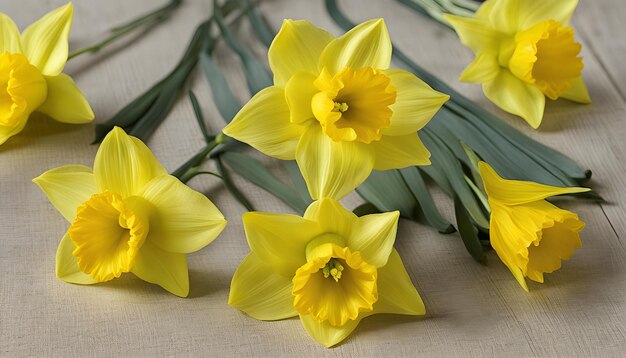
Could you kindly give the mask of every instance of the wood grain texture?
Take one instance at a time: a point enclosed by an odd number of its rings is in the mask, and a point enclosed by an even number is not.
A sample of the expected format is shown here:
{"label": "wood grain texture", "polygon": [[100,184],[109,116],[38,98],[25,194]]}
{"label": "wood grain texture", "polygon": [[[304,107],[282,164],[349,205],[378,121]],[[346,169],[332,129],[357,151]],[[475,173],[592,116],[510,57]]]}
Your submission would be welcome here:
{"label": "wood grain texture", "polygon": [[[48,169],[70,163],[91,165],[97,148],[91,145],[93,125],[69,126],[38,118],[31,121],[24,132],[0,147],[0,217],[3,221],[0,246],[0,356],[139,356],[202,355],[251,357],[256,356],[543,356],[623,356],[626,345],[626,144],[625,108],[626,71],[623,65],[626,4],[621,0],[582,1],[573,22],[584,48],[585,77],[595,103],[583,106],[564,101],[549,102],[542,128],[534,132],[519,119],[505,114],[487,101],[478,85],[458,83],[457,77],[472,57],[452,32],[391,0],[344,0],[339,3],[354,22],[384,16],[394,42],[412,59],[530,136],[564,152],[594,172],[594,184],[610,204],[562,202],[562,206],[577,212],[588,224],[582,235],[584,246],[560,271],[547,276],[545,285],[530,283],[530,293],[525,293],[492,251],[485,266],[476,263],[466,252],[458,235],[442,236],[431,228],[402,220],[396,245],[411,277],[425,302],[428,313],[424,318],[376,316],[364,320],[352,336],[337,348],[327,350],[311,340],[296,319],[277,322],[257,322],[226,304],[231,275],[248,250],[240,218],[245,211],[214,178],[195,178],[189,185],[209,196],[231,222],[220,238],[204,250],[189,257],[191,295],[183,300],[129,275],[108,283],[90,287],[66,284],[54,276],[54,256],[57,245],[68,225],[30,180]],[[105,120],[166,73],[177,61],[196,25],[211,13],[209,0],[187,0],[172,18],[153,31],[138,37],[131,47],[120,44],[100,54],[77,58],[66,68],[90,100],[99,121]],[[203,145],[188,99],[182,98],[148,144],[168,170],[173,170]],[[74,49],[100,37],[108,27],[130,19],[157,4],[153,1],[75,0],[76,13],[71,42]],[[276,29],[284,18],[307,19],[338,34],[339,30],[325,13],[322,1],[296,0],[265,0],[261,7]],[[60,0],[7,0],[0,2],[0,11],[9,14],[21,28],[64,1]],[[222,44],[217,49],[217,60],[242,103],[249,97],[237,58]],[[211,129],[218,132],[222,124],[203,77],[197,74],[189,85],[197,94]],[[235,178],[259,210],[275,212],[292,211],[262,190]],[[260,58],[266,56],[245,24],[237,34]],[[437,200],[448,219],[454,215],[449,200],[437,192]],[[360,201],[353,195],[344,202],[353,207]]]}

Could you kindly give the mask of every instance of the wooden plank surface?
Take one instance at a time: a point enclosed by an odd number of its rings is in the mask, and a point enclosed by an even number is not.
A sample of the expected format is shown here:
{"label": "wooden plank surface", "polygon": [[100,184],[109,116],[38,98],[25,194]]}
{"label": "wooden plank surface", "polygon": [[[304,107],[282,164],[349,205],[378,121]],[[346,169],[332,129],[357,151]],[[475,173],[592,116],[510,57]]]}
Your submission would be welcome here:
{"label": "wooden plank surface", "polygon": [[[376,316],[364,320],[354,334],[338,347],[328,351],[311,340],[296,319],[277,322],[258,322],[226,305],[231,274],[248,251],[240,219],[245,210],[228,195],[218,181],[210,178],[194,179],[189,185],[209,195],[231,223],[217,241],[189,258],[191,295],[183,300],[129,275],[103,285],[83,287],[67,284],[54,277],[54,252],[68,225],[30,180],[48,169],[66,164],[92,164],[97,147],[91,145],[93,125],[69,126],[42,119],[33,119],[24,132],[0,148],[0,216],[3,223],[0,240],[0,356],[218,355],[223,356],[477,356],[622,356],[626,345],[626,189],[625,67],[626,43],[621,35],[626,31],[626,4],[621,0],[582,1],[573,22],[584,48],[585,76],[594,102],[590,106],[561,101],[549,103],[543,127],[535,132],[516,118],[503,113],[485,99],[479,86],[459,83],[456,78],[472,57],[452,32],[390,0],[344,0],[339,3],[354,22],[384,16],[394,43],[415,61],[530,136],[564,152],[594,172],[594,185],[610,203],[563,202],[563,206],[578,213],[588,224],[582,235],[584,246],[559,272],[547,276],[545,285],[530,284],[530,293],[524,292],[492,251],[485,266],[473,262],[456,235],[441,236],[431,228],[402,220],[396,245],[429,313],[423,318]],[[196,25],[210,14],[210,1],[187,0],[172,18],[128,47],[121,45],[102,54],[75,59],[66,67],[92,103],[99,120],[105,120],[174,66]],[[148,144],[168,170],[173,170],[203,145],[189,102],[183,97]],[[107,28],[132,18],[155,5],[155,1],[75,0],[76,13],[71,38],[74,49],[102,35]],[[276,29],[284,18],[308,19],[339,34],[320,1],[300,0],[264,0],[262,9]],[[64,1],[58,0],[7,0],[0,3],[0,11],[11,15],[21,28]],[[236,58],[222,43],[218,49],[218,60],[242,103],[249,96]],[[217,132],[222,126],[204,79],[199,73],[190,84],[200,99],[211,129]],[[256,207],[267,212],[292,212],[273,197],[239,180]],[[245,25],[237,33],[257,55],[266,56]],[[454,216],[448,199],[439,196],[445,216]],[[358,199],[352,195],[345,205],[357,205]]]}

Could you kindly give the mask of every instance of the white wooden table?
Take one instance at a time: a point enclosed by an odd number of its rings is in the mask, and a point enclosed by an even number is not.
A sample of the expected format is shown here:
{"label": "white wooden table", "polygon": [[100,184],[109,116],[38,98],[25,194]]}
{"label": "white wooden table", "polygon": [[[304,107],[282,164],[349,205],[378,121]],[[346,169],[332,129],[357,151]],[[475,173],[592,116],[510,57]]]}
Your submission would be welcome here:
{"label": "white wooden table", "polygon": [[[485,266],[476,263],[466,252],[458,235],[440,235],[432,228],[401,220],[397,246],[411,277],[424,300],[428,313],[424,318],[377,316],[364,320],[351,338],[330,351],[310,339],[297,319],[275,322],[257,322],[226,304],[230,281],[235,268],[248,251],[240,217],[245,211],[214,178],[194,178],[189,185],[209,195],[231,223],[216,242],[189,257],[191,292],[184,300],[129,275],[105,284],[87,287],[66,284],[54,276],[56,246],[68,225],[30,180],[48,169],[66,164],[92,164],[97,147],[89,145],[93,138],[93,125],[70,126],[46,120],[32,120],[23,132],[0,148],[0,356],[141,356],[145,355],[278,356],[511,356],[623,356],[626,345],[626,94],[626,40],[626,3],[622,0],[582,0],[572,22],[583,45],[584,73],[594,104],[584,106],[562,101],[548,103],[543,127],[537,132],[488,103],[479,86],[459,83],[456,78],[473,56],[450,31],[391,0],[344,0],[339,3],[354,22],[381,16],[386,19],[393,42],[417,62],[465,94],[534,138],[568,154],[593,172],[593,185],[610,203],[569,202],[564,205],[588,222],[582,234],[583,248],[543,285],[531,284],[530,293],[525,293],[492,251]],[[97,55],[88,55],[72,60],[65,71],[73,76],[90,101],[99,121],[105,120],[172,68],[179,58],[196,25],[211,13],[209,0],[187,0],[168,21],[127,47],[122,43]],[[91,42],[112,26],[132,18],[164,1],[76,0],[71,42],[73,49]],[[182,98],[148,143],[169,171],[175,169],[199,149],[203,144],[188,100]],[[339,30],[325,13],[322,0],[265,0],[261,8],[277,29],[283,18],[307,19],[338,34]],[[64,0],[5,0],[0,3],[0,11],[9,14],[22,28]],[[221,43],[216,56],[242,103],[247,99],[244,77],[235,56]],[[220,131],[222,122],[213,104],[206,81],[198,72],[190,85],[198,96],[212,131]],[[275,198],[242,180],[237,180],[257,208],[266,212],[292,212]],[[238,34],[261,57],[266,57],[245,24]],[[453,212],[446,196],[436,194],[444,214],[452,220]],[[360,202],[355,195],[344,201],[351,208]]]}

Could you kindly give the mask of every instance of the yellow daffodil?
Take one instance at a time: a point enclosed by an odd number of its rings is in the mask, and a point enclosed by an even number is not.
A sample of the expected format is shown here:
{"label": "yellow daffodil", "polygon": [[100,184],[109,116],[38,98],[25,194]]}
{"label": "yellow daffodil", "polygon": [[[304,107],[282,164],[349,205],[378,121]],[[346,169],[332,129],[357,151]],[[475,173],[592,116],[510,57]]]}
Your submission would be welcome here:
{"label": "yellow daffodil", "polygon": [[224,133],[250,145],[268,155],[287,160],[296,160],[307,183],[311,196],[315,199],[322,197],[342,198],[364,181],[373,169],[384,170],[429,164],[430,154],[416,134],[432,117],[449,97],[433,90],[416,76],[403,70],[389,69],[392,52],[391,42],[384,21],[377,19],[362,23],[338,38],[306,21],[285,20],[269,50],[269,63],[274,75],[274,85],[259,92],[242,109],[225,129]]}
{"label": "yellow daffodil", "polygon": [[186,186],[174,177],[170,176],[145,145],[138,139],[128,135],[117,126],[106,136],[97,153],[93,169],[78,165],[69,165],[50,170],[33,180],[42,190],[54,206],[71,224],[59,245],[56,258],[56,273],[59,278],[67,282],[78,284],[91,284],[108,281],[130,271],[144,281],[157,284],[173,294],[184,297],[188,294],[189,286],[186,254],[199,250],[214,240],[226,225],[224,217],[208,198]]}
{"label": "yellow daffodil", "polygon": [[425,310],[422,300],[413,285],[393,244],[395,240],[399,213],[395,212],[370,215],[358,217],[345,209],[336,200],[325,198],[311,204],[302,218],[298,216],[252,212],[242,216],[248,242],[252,252],[243,260],[233,277],[229,299],[229,304],[260,320],[278,320],[300,315],[301,322],[310,335],[321,344],[330,347],[344,340],[356,327],[362,318],[378,313],[388,313],[410,315],[423,315]]}
{"label": "yellow daffodil", "polygon": [[568,24],[579,0],[487,0],[481,6],[473,18],[445,15],[446,20],[454,27],[462,42],[474,52],[476,58],[465,70],[460,77],[462,81],[482,84],[485,95],[494,103],[505,111],[522,117],[534,128],[539,127],[544,113],[545,97],[555,100],[560,97],[582,103],[589,103],[590,99],[581,75],[584,63],[579,55],[582,46],[574,41],[574,31]]}
{"label": "yellow daffodil", "polygon": [[86,123],[93,119],[94,115],[89,104],[72,79],[62,72],[68,57],[68,38],[73,16],[73,7],[71,2],[66,5],[52,11],[31,25],[20,35],[17,26],[7,15],[0,13],[0,145],[23,129],[30,115],[36,111],[49,116],[58,121],[66,123]]}
{"label": "yellow daffodil", "polygon": [[568,188],[556,187],[530,182],[502,179],[486,162],[479,162],[479,169],[491,209],[490,228],[490,240],[493,248],[523,288],[528,292],[525,277],[537,282],[544,283],[543,274],[553,272],[561,267],[561,261],[570,258],[576,249],[582,246],[579,233],[585,225],[575,213],[560,209],[543,199],[557,195],[586,192],[590,189],[574,187]]}

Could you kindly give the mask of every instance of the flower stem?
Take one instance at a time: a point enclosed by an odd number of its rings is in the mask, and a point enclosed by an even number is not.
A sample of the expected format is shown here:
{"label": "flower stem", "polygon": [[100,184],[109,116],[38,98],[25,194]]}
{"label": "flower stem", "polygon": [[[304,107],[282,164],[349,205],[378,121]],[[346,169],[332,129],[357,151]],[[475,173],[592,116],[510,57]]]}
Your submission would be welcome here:
{"label": "flower stem", "polygon": [[228,139],[228,137],[222,133],[220,133],[211,141],[195,155],[173,172],[171,174],[176,177],[184,183],[188,181],[196,175],[201,174],[205,174],[204,171],[200,170],[199,166],[206,157],[217,147],[221,144],[225,143]]}
{"label": "flower stem", "polygon": [[464,175],[464,178],[467,183],[478,198],[486,210],[490,213],[491,209],[487,199],[484,194],[468,176]]}
{"label": "flower stem", "polygon": [[81,48],[69,54],[68,59],[69,60],[82,54],[89,53],[94,53],[99,51],[106,46],[138,28],[145,26],[151,27],[156,25],[166,18],[181,4],[183,0],[170,0],[170,2],[164,6],[139,17],[123,25],[117,27],[110,30],[109,36],[103,40],[95,44]]}

